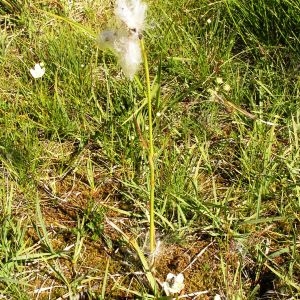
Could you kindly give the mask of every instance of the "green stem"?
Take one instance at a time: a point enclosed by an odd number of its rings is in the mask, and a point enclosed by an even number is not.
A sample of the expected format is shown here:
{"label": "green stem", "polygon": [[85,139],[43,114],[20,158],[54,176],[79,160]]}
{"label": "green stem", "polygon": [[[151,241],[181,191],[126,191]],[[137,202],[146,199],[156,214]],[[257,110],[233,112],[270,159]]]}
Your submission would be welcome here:
{"label": "green stem", "polygon": [[148,109],[149,131],[149,143],[148,156],[150,172],[150,195],[149,199],[150,213],[150,252],[153,253],[155,249],[155,234],[154,211],[154,202],[155,180],[154,155],[153,135],[152,118],[152,110],[151,91],[148,62],[143,38],[141,40],[141,47],[143,56],[146,79],[147,91],[146,95],[148,102]]}

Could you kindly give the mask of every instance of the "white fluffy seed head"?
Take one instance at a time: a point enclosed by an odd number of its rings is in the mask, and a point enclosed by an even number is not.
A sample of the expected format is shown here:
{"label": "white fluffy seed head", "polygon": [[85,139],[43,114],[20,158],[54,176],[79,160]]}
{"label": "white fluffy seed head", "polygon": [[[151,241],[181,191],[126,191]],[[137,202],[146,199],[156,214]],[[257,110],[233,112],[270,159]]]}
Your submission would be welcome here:
{"label": "white fluffy seed head", "polygon": [[106,30],[100,33],[98,40],[101,49],[109,49],[113,51],[117,57],[120,65],[121,66],[126,77],[132,80],[142,61],[142,55],[140,47],[139,33],[143,30],[144,26],[147,5],[139,0],[116,0],[115,9],[115,14],[117,22],[116,30]]}
{"label": "white fluffy seed head", "polygon": [[114,30],[106,30],[101,32],[98,38],[98,42],[99,42],[100,49],[109,49],[114,50],[114,45],[117,39],[118,35],[116,31]]}
{"label": "white fluffy seed head", "polygon": [[120,59],[120,64],[126,77],[127,77],[131,80],[132,80],[140,65],[142,61],[142,56],[139,41],[135,39],[127,39],[124,45],[124,51],[123,55],[120,56],[119,61]]}
{"label": "white fluffy seed head", "polygon": [[140,46],[140,42],[138,38],[134,36],[130,37],[122,32],[112,31],[113,30],[108,30],[100,33],[100,35],[98,39],[99,43],[101,49],[109,49],[113,51],[117,57],[120,65],[126,77],[132,80],[140,65],[142,61],[142,56]]}
{"label": "white fluffy seed head", "polygon": [[138,33],[142,31],[144,27],[145,17],[146,15],[147,5],[139,0],[116,0],[115,12],[115,16],[122,22],[130,29]]}
{"label": "white fluffy seed head", "polygon": [[121,67],[126,77],[132,80],[140,65],[142,61],[142,56],[140,47],[139,40],[134,38],[129,38],[131,37],[121,35],[116,37],[113,41],[109,43],[108,47],[114,52],[118,59],[119,64]]}

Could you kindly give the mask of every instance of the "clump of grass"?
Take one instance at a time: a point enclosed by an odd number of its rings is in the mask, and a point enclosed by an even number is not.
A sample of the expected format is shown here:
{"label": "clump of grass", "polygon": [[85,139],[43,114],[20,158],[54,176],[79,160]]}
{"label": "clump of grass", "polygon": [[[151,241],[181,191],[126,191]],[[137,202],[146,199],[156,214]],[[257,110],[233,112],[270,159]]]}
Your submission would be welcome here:
{"label": "clump of grass", "polygon": [[[299,15],[296,13],[299,8],[299,3],[296,1],[285,1],[279,2],[275,0],[267,2],[261,1],[228,1],[227,6],[231,19],[240,37],[244,41],[247,46],[260,45],[279,47],[287,47],[291,50],[296,50],[299,43],[296,32],[299,30]],[[287,37],[286,32],[290,33]],[[255,22],[254,20],[259,20],[259,22]]]}

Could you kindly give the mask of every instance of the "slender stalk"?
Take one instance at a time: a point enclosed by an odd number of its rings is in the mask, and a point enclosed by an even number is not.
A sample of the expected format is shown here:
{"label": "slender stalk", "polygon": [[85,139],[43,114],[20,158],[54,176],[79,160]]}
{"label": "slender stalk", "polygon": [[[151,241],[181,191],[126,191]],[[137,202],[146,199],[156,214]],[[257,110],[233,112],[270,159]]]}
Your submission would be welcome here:
{"label": "slender stalk", "polygon": [[154,156],[153,134],[152,119],[152,111],[151,90],[149,72],[148,62],[143,37],[141,40],[141,46],[143,57],[147,88],[146,95],[148,102],[148,109],[149,131],[149,142],[148,157],[150,172],[150,194],[149,198],[150,214],[150,252],[153,253],[155,249],[155,234],[154,211],[154,205],[155,179]]}

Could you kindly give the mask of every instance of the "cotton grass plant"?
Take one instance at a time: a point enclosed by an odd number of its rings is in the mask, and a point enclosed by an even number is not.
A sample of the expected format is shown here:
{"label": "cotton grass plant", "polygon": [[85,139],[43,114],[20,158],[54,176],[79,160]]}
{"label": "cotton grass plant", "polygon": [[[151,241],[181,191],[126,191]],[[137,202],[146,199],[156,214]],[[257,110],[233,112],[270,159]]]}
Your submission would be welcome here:
{"label": "cotton grass plant", "polygon": [[149,201],[150,217],[150,253],[153,253],[155,249],[155,224],[154,219],[155,211],[154,203],[155,181],[154,151],[153,136],[153,128],[151,94],[151,90],[147,55],[142,34],[145,24],[147,5],[139,0],[117,0],[115,6],[114,12],[116,21],[116,28],[107,30],[100,33],[99,40],[100,47],[103,49],[110,49],[115,53],[126,77],[128,77],[132,81],[140,66],[143,60],[146,79],[146,96],[148,104],[148,124],[149,129],[148,154],[148,158],[150,173],[150,197]]}
{"label": "cotton grass plant", "polygon": [[[148,150],[148,159],[150,174],[150,194],[149,199],[150,221],[150,246],[149,244],[151,262],[147,262],[142,251],[136,242],[129,242],[130,240],[119,228],[118,230],[134,249],[139,256],[144,268],[149,283],[154,293],[157,293],[156,281],[151,271],[154,263],[155,243],[155,224],[154,220],[155,210],[154,204],[155,182],[154,150],[153,135],[152,105],[151,96],[151,90],[147,55],[143,38],[143,31],[145,24],[147,5],[139,0],[116,0],[114,14],[115,14],[116,28],[106,30],[100,33],[99,40],[100,48],[111,50],[117,56],[119,64],[126,77],[131,81],[133,80],[140,67],[143,60],[146,79],[146,91],[145,95],[148,103],[148,125],[149,131]],[[114,224],[110,223],[114,228],[118,228]]]}

